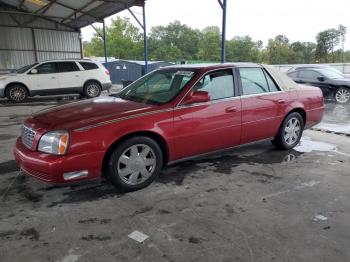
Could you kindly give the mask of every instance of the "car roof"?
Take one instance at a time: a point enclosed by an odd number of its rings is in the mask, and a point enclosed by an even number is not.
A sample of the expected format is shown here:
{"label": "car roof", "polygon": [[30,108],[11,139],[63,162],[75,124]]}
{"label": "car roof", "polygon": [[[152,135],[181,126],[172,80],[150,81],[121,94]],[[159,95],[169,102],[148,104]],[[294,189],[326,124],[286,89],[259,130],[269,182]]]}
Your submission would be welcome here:
{"label": "car roof", "polygon": [[167,69],[171,68],[178,69],[197,69],[204,70],[219,69],[223,68],[240,67],[261,67],[261,65],[260,64],[252,63],[240,62],[236,62],[238,63],[225,63],[221,64],[215,63],[193,64],[187,64],[175,65],[164,67]]}
{"label": "car roof", "polygon": [[98,61],[94,61],[89,59],[82,59],[76,58],[78,59],[70,58],[68,59],[58,59],[48,60],[42,61],[39,63],[54,62],[73,62],[71,61],[77,62],[75,61],[80,62],[92,62],[96,63]]}
{"label": "car roof", "polygon": [[295,67],[296,69],[301,68],[327,68],[331,66],[323,65],[304,65],[302,66],[297,66]]}

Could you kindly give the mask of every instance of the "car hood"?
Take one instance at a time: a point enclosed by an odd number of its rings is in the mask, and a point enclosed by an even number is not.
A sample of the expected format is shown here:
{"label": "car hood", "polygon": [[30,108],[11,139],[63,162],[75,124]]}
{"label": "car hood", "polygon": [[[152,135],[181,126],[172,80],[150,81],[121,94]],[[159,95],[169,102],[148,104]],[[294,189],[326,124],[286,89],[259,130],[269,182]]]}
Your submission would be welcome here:
{"label": "car hood", "polygon": [[100,98],[91,99],[67,104],[46,109],[38,112],[25,121],[25,124],[35,129],[39,128],[47,130],[68,129],[73,129],[80,128],[95,124],[99,122],[118,118],[150,111],[157,109],[157,106],[144,104],[113,97],[98,97]]}
{"label": "car hood", "polygon": [[6,74],[4,75],[0,75],[0,80],[4,80],[10,77],[12,75]]}
{"label": "car hood", "polygon": [[18,75],[17,73],[10,73],[8,74],[0,75],[0,81],[3,80],[14,77]]}

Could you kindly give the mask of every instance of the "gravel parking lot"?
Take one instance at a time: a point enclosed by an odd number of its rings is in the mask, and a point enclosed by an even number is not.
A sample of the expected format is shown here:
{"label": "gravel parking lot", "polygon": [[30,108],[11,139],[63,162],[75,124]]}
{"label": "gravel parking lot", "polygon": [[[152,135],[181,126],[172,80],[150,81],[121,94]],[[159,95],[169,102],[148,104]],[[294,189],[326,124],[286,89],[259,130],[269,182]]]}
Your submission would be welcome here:
{"label": "gravel parking lot", "polygon": [[[47,98],[37,98],[28,103],[13,105],[0,101],[0,261],[217,261],[345,261],[349,260],[350,218],[350,138],[346,136],[349,123],[349,115],[343,118],[340,112],[350,112],[350,105],[335,109],[335,105],[329,104],[324,122],[314,130],[306,130],[300,145],[292,151],[276,151],[268,141],[236,149],[224,154],[182,163],[167,168],[151,186],[140,191],[125,194],[117,191],[107,182],[95,183],[71,187],[54,187],[21,174],[12,156],[12,149],[20,128],[21,121],[33,112],[70,101]],[[135,231],[139,231],[149,237],[141,244],[127,236]],[[329,124],[336,126],[336,130],[330,130]]]}

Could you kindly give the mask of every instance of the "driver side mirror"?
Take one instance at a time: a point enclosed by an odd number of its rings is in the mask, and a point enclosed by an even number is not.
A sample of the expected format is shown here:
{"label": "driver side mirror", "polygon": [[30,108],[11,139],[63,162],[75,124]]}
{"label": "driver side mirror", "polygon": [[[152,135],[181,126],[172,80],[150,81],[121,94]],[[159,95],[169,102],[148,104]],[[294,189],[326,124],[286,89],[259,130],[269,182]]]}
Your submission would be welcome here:
{"label": "driver side mirror", "polygon": [[317,77],[317,79],[321,82],[323,82],[327,79],[325,77],[321,76]]}
{"label": "driver side mirror", "polygon": [[37,69],[33,69],[29,72],[32,74],[37,74],[38,73]]}
{"label": "driver side mirror", "polygon": [[192,93],[185,98],[184,103],[185,104],[201,103],[208,102],[210,101],[210,97],[208,93],[209,92],[203,91],[196,91]]}

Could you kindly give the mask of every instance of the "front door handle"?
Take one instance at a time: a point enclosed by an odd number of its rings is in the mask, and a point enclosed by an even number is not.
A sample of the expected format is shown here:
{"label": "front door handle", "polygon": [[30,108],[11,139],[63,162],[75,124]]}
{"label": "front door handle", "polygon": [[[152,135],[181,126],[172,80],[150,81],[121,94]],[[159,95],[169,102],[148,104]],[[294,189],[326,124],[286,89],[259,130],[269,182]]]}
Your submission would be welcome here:
{"label": "front door handle", "polygon": [[228,113],[233,112],[237,112],[238,110],[236,106],[232,106],[234,107],[230,107],[226,108],[226,112]]}

